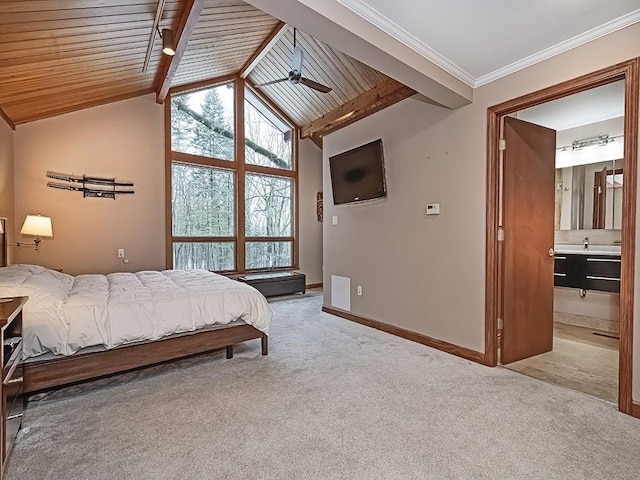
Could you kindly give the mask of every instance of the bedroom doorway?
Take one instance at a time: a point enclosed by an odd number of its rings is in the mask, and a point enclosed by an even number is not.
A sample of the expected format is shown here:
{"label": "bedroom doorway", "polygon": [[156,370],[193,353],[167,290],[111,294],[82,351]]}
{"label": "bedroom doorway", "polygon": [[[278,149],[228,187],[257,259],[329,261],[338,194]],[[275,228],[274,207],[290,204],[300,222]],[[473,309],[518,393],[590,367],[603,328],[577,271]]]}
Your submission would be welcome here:
{"label": "bedroom doorway", "polygon": [[[505,245],[513,244],[514,237],[521,236],[518,247],[508,249],[516,258],[505,255],[505,277],[513,278],[514,265],[521,271],[537,271],[538,275],[505,283],[506,290],[521,286],[517,294],[508,291],[505,297],[505,319],[514,318],[524,321],[523,315],[510,311],[523,295],[535,295],[536,312],[530,312],[535,320],[546,318],[547,322],[531,322],[536,328],[528,328],[526,323],[516,330],[505,321],[500,363],[506,368],[543,381],[582,392],[613,403],[617,403],[618,365],[620,247],[622,216],[624,93],[624,81],[618,81],[520,111],[505,119],[504,137],[509,148],[504,151],[504,213]],[[518,151],[512,123],[538,134],[529,143],[537,156]],[[545,242],[541,251],[554,249],[553,256],[536,257],[535,237]],[[526,201],[534,202],[525,216],[521,213]],[[514,348],[524,354],[514,357]],[[517,264],[534,261],[532,265]]]}
{"label": "bedroom doorway", "polygon": [[[503,341],[502,352],[507,354],[506,361],[516,360],[540,353],[549,347],[549,337],[553,335],[553,310],[549,314],[548,301],[542,308],[546,313],[543,319],[530,315],[526,319],[514,320],[513,315],[536,311],[538,297],[514,290],[512,285],[520,279],[534,276],[531,264],[523,269],[509,269],[509,256],[514,257],[511,246],[505,243],[504,215],[513,205],[509,202],[517,199],[502,191],[503,172],[501,168],[502,153],[500,140],[512,121],[505,118],[522,110],[618,81],[623,81],[625,88],[624,153],[625,178],[630,179],[622,185],[623,199],[623,209],[620,296],[620,344],[618,386],[618,407],[622,412],[631,414],[633,408],[631,390],[632,331],[633,323],[633,260],[635,256],[635,236],[637,137],[638,127],[638,79],[640,64],[638,58],[630,61],[488,108],[488,145],[487,246],[486,339],[487,363],[494,366],[499,362],[499,342]],[[537,259],[537,263],[553,273],[553,238],[550,245],[533,247],[537,251],[529,253]],[[529,351],[530,346],[526,339],[532,331],[539,331],[541,324],[544,338],[536,347]],[[553,292],[553,284],[550,280],[543,289]],[[527,224],[520,227],[520,233],[526,230]]]}

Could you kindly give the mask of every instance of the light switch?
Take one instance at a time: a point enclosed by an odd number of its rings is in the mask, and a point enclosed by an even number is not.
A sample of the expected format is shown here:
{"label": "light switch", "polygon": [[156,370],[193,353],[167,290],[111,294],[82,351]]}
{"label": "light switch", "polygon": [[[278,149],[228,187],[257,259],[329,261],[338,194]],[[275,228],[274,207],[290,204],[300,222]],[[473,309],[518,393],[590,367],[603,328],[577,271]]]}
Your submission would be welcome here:
{"label": "light switch", "polygon": [[336,226],[337,224],[338,226],[339,222],[338,216],[334,215],[332,218],[332,225]]}

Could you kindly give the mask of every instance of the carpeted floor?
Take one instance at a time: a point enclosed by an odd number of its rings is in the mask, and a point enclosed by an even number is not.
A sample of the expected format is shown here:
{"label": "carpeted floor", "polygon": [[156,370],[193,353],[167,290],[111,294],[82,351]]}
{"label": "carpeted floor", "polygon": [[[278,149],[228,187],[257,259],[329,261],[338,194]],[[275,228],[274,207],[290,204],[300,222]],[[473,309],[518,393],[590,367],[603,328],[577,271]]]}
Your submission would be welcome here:
{"label": "carpeted floor", "polygon": [[28,404],[23,431],[9,461],[7,480],[128,479],[144,480],[243,479],[640,479],[640,421],[618,413],[612,404],[500,368],[487,368],[320,312],[322,297],[316,294],[273,302],[275,321],[270,340],[270,355],[262,358],[258,340],[238,348],[236,358],[226,361],[221,353],[200,357],[59,391]]}

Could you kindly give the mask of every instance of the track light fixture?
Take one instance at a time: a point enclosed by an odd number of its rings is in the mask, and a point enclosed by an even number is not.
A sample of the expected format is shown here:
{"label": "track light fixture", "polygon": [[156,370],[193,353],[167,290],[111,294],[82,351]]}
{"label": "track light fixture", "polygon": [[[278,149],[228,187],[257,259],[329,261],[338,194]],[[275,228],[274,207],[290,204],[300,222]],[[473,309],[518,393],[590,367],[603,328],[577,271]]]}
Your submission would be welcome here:
{"label": "track light fixture", "polygon": [[162,40],[163,47],[162,48],[162,52],[167,55],[171,56],[175,55],[175,36],[173,30],[166,28],[162,29],[161,33],[158,27],[158,32]]}

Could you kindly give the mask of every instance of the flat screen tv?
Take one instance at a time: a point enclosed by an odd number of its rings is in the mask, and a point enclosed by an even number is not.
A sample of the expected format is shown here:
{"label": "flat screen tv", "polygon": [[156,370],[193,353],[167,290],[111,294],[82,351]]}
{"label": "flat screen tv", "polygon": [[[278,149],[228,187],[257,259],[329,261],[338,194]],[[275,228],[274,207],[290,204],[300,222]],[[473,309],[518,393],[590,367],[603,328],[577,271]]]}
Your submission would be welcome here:
{"label": "flat screen tv", "polygon": [[380,139],[334,156],[329,158],[332,187],[334,203],[336,205],[363,201],[386,197],[386,187],[384,165],[383,147],[382,140]]}

